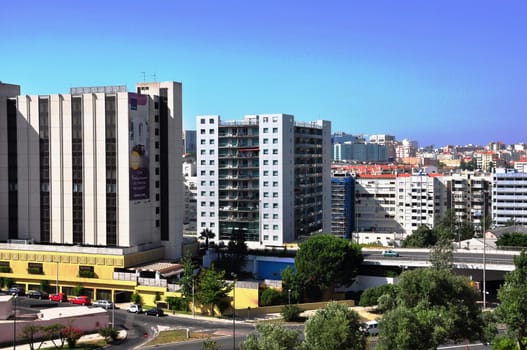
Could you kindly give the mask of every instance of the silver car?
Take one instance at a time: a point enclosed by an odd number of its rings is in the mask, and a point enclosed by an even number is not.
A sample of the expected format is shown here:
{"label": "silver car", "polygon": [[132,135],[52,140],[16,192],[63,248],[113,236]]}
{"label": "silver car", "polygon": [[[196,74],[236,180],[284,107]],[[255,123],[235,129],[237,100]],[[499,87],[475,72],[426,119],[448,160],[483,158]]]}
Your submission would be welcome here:
{"label": "silver car", "polygon": [[92,305],[96,307],[101,307],[107,309],[113,308],[114,306],[112,302],[108,300],[98,300],[94,302],[93,303]]}

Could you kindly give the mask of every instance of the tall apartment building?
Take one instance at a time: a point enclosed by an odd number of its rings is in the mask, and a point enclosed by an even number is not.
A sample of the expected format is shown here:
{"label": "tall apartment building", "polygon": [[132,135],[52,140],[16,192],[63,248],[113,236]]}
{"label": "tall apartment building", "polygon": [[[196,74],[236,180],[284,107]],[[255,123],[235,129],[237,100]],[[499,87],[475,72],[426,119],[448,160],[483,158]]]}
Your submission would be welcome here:
{"label": "tall apartment building", "polygon": [[489,190],[491,180],[490,176],[483,174],[471,172],[467,172],[460,174],[454,174],[451,176],[445,176],[445,181],[447,185],[449,196],[447,201],[448,205],[455,212],[457,222],[462,222],[467,221],[472,223],[477,231],[481,231],[483,214],[490,215],[491,194]]}
{"label": "tall apartment building", "polygon": [[492,221],[494,226],[505,226],[507,222],[512,220],[521,225],[527,225],[527,173],[520,173],[513,169],[508,169],[498,168],[492,175]]}
{"label": "tall apartment building", "polygon": [[244,120],[223,122],[219,116],[197,116],[197,173],[199,178],[197,199],[198,231],[208,228],[216,234],[215,241],[227,241],[240,234],[250,243],[265,245],[280,245],[317,232],[330,232],[331,183],[330,174],[330,121],[319,121],[308,123],[295,122],[293,115],[279,114],[245,116]]}
{"label": "tall apartment building", "polygon": [[181,138],[181,84],[173,82],[138,83],[136,93],[127,92],[124,86],[80,88],[72,88],[70,94],[59,94],[34,96],[20,95],[20,86],[0,84],[0,240],[35,242],[42,244],[53,244],[53,251],[58,250],[57,245],[74,245],[98,247],[132,248],[136,252],[162,247],[159,257],[178,258],[181,254],[182,232],[182,201],[178,196],[183,192],[181,164],[182,145]]}
{"label": "tall apartment building", "polygon": [[184,197],[184,217],[183,215],[184,228],[186,231],[195,232],[197,229],[197,215],[196,217],[197,209],[196,203],[197,193],[197,182],[198,180],[196,174],[197,168],[195,160],[193,157],[184,157],[183,167],[184,185],[185,190]]}
{"label": "tall apartment building", "polygon": [[386,134],[378,134],[374,135],[370,135],[369,139],[369,143],[376,144],[387,147],[386,148],[386,153],[388,160],[394,160],[396,156],[396,153],[395,148],[397,144],[397,142],[395,138],[395,136]]}
{"label": "tall apartment building", "polygon": [[386,146],[377,144],[346,141],[343,143],[337,143],[333,145],[333,159],[339,161],[350,161],[352,160],[357,161],[384,162],[388,160]]}
{"label": "tall apartment building", "polygon": [[345,238],[351,238],[354,227],[354,178],[348,174],[334,174],[331,179],[331,233],[337,236]]}
{"label": "tall apartment building", "polygon": [[184,149],[184,153],[189,154],[189,153],[195,155],[196,151],[196,131],[194,130],[185,130],[184,133],[183,137]]}
{"label": "tall apartment building", "polygon": [[383,175],[367,175],[355,178],[355,207],[356,231],[361,232],[398,233],[409,235],[421,225],[433,227],[439,218],[445,213],[447,196],[446,188],[441,177],[433,174],[422,175],[401,174],[397,175],[385,174]]}

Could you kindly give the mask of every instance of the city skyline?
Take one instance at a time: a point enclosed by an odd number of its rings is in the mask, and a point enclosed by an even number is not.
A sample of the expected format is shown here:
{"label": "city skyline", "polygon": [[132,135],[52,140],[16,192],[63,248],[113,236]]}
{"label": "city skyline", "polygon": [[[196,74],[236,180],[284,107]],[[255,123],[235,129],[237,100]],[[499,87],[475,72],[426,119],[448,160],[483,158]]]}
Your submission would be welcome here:
{"label": "city skyline", "polygon": [[174,80],[183,82],[183,112],[185,129],[194,129],[196,115],[219,114],[225,120],[239,119],[248,114],[291,113],[304,120],[324,119],[332,121],[332,132],[341,131],[352,134],[389,134],[418,141],[420,146],[455,144],[485,144],[493,140],[509,144],[527,141],[520,122],[527,112],[523,97],[527,82],[527,45],[523,35],[527,31],[526,4],[520,1],[511,1],[503,4],[490,1],[396,2],[381,1],[376,3],[335,1],[329,4],[267,1],[263,3],[228,2],[178,3],[105,2],[75,3],[56,1],[52,4],[27,2],[5,3],[0,14],[0,31],[4,34],[0,42],[1,58],[0,81],[21,85],[23,94],[68,93],[70,87],[125,84],[131,91],[136,82]]}

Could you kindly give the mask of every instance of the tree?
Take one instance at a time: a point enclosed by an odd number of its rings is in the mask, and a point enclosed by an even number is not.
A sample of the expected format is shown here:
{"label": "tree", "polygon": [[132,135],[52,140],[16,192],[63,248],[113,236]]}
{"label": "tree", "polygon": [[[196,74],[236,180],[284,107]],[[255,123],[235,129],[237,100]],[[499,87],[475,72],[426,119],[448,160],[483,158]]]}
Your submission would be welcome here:
{"label": "tree", "polygon": [[62,330],[62,332],[70,349],[75,348],[77,342],[83,334],[83,331],[77,328],[71,327],[67,327]]}
{"label": "tree", "polygon": [[261,294],[260,299],[260,304],[261,306],[265,306],[278,305],[282,303],[282,294],[278,291],[276,289],[270,288],[265,288]]}
{"label": "tree", "polygon": [[525,234],[518,232],[512,232],[510,233],[506,233],[499,237],[496,242],[496,245],[501,248],[504,247],[527,247],[527,234]]}
{"label": "tree", "polygon": [[525,350],[527,347],[527,255],[524,249],[514,260],[515,268],[505,276],[505,282],[498,292],[498,296],[500,303],[496,310],[496,314],[501,321],[507,325],[507,335],[511,338],[515,339],[520,350]]}
{"label": "tree", "polygon": [[239,275],[242,269],[246,262],[248,254],[248,249],[243,232],[238,230],[237,233],[234,233],[231,240],[228,243],[227,247],[219,249],[219,257],[216,263],[217,267],[226,271],[227,274],[235,273],[235,274]]}
{"label": "tree", "polygon": [[119,332],[115,328],[108,326],[109,327],[99,328],[98,330],[98,334],[102,336],[107,342],[110,342],[115,341],[118,337]]}
{"label": "tree", "polygon": [[282,291],[284,299],[290,297],[292,303],[296,303],[303,302],[306,288],[307,280],[305,276],[290,266],[287,266],[281,273],[281,277],[283,285]]}
{"label": "tree", "polygon": [[203,269],[199,277],[198,289],[195,295],[198,301],[205,305],[210,305],[210,314],[214,316],[214,307],[221,299],[225,298],[232,289],[232,285],[228,284],[224,279],[225,273],[224,271],[216,272],[213,265],[210,269]]}
{"label": "tree", "polygon": [[135,292],[131,295],[131,299],[132,303],[136,304],[140,304],[142,303],[142,299],[140,295],[136,292]]}
{"label": "tree", "polygon": [[[35,341],[40,338],[42,337],[43,329],[43,327],[38,325],[32,324],[28,324],[22,328],[22,338],[26,340],[29,345],[30,349],[30,350],[34,350],[35,348]],[[42,345],[42,342],[39,347],[36,349],[40,349]]]}
{"label": "tree", "polygon": [[198,238],[201,240],[205,240],[205,246],[207,250],[209,246],[209,239],[211,239],[215,237],[215,233],[209,229],[207,228],[206,228],[200,232],[200,236]]}
{"label": "tree", "polygon": [[296,269],[305,276],[307,280],[311,282],[321,290],[328,290],[330,296],[333,296],[334,288],[338,285],[342,285],[347,286],[352,284],[363,259],[361,252],[360,246],[347,240],[328,234],[323,234],[310,237],[309,239],[300,245],[295,260]]}
{"label": "tree", "polygon": [[430,251],[430,261],[433,267],[437,269],[452,269],[453,265],[453,246],[450,240],[443,238],[434,245]]}
{"label": "tree", "polygon": [[427,248],[434,245],[437,240],[437,238],[433,231],[429,227],[425,225],[421,225],[410,235],[404,240],[402,246],[405,248]]}
{"label": "tree", "polygon": [[220,346],[218,346],[217,342],[209,337],[203,342],[203,350],[216,350],[220,349]]}
{"label": "tree", "polygon": [[251,333],[240,345],[240,350],[292,350],[301,349],[301,342],[299,339],[299,331],[287,328],[278,323],[275,322],[271,323],[258,323],[256,326],[256,332]]}
{"label": "tree", "polygon": [[305,339],[304,344],[307,350],[337,350],[341,349],[356,350],[362,350],[366,349],[366,336],[365,332],[361,330],[361,324],[359,316],[355,311],[351,310],[345,305],[334,302],[329,302],[325,308],[319,310],[305,322]]}
{"label": "tree", "polygon": [[[477,304],[479,297],[477,290],[470,286],[470,282],[466,277],[454,275],[449,269],[441,268],[425,268],[427,269],[412,270],[402,273],[396,290],[397,294],[394,307],[386,313],[380,325],[380,335],[379,339],[380,349],[406,349],[410,348],[431,349],[446,341],[455,341],[479,339],[483,339],[483,322],[480,309]],[[422,346],[413,346],[416,344],[422,344]],[[409,330],[404,331],[405,327]]]}
{"label": "tree", "polygon": [[191,255],[188,251],[182,260],[183,272],[182,276],[180,279],[179,284],[181,287],[181,292],[182,296],[188,300],[192,299],[193,292],[194,278],[195,280],[194,271],[196,266],[192,260]]}

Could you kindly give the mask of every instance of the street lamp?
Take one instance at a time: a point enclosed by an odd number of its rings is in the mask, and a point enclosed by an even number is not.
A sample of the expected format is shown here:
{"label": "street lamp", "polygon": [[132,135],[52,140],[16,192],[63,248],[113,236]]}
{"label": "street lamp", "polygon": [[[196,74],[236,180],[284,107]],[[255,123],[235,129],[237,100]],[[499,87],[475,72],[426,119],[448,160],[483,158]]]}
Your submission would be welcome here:
{"label": "street lamp", "polygon": [[16,293],[13,297],[14,305],[14,315],[13,332],[13,349],[16,349],[16,311],[17,301],[17,297]]}
{"label": "street lamp", "polygon": [[233,284],[233,350],[237,349],[236,348],[235,341],[235,319],[236,315],[235,310],[235,299],[236,281],[237,276],[235,273],[231,273],[231,277],[232,276],[234,281]]}
{"label": "street lamp", "polygon": [[56,293],[54,294],[58,295],[59,293],[58,288],[59,290],[59,281],[58,283],[59,277],[59,263],[57,260],[56,265]]}
{"label": "street lamp", "polygon": [[194,319],[195,317],[195,284],[194,275],[192,278],[192,315]]}
{"label": "street lamp", "polygon": [[290,307],[291,304],[291,289],[288,289],[288,303]]}
{"label": "street lamp", "polygon": [[486,209],[486,193],[487,192],[483,191],[483,218],[482,223],[483,245],[483,311],[486,307],[486,236],[485,231]]}

